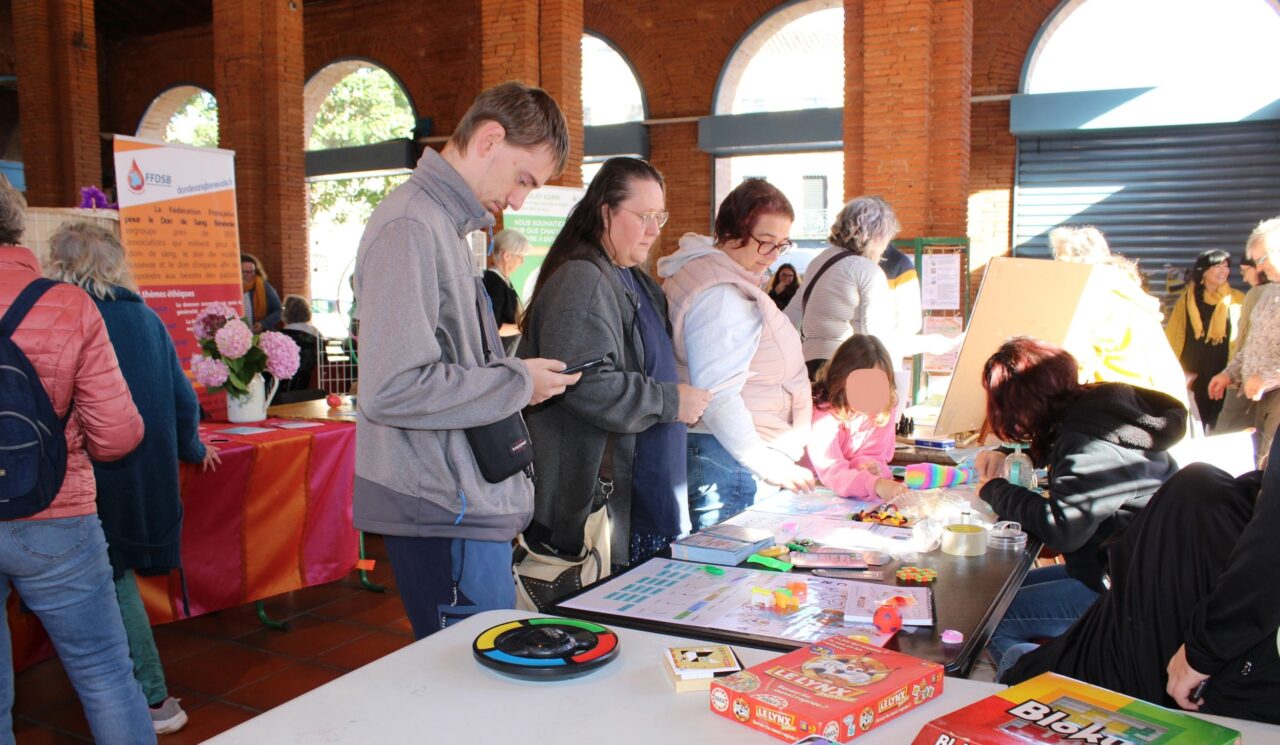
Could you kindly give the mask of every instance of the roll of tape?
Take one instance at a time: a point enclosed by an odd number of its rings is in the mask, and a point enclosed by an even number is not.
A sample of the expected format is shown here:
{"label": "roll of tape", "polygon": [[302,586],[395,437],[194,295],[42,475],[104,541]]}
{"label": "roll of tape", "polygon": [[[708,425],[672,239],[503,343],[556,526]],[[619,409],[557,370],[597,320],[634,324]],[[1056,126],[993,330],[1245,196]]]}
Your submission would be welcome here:
{"label": "roll of tape", "polygon": [[941,548],[946,553],[959,556],[976,556],[985,554],[987,547],[987,531],[983,526],[967,524],[952,524],[944,527],[941,542]]}

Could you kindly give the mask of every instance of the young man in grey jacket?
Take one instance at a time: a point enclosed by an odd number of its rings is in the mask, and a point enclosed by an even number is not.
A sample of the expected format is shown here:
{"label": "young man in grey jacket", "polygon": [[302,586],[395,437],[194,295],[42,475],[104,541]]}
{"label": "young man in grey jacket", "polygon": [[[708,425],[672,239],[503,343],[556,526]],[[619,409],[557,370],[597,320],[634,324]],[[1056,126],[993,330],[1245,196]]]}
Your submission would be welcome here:
{"label": "young man in grey jacket", "polygon": [[[567,124],[557,104],[545,91],[510,81],[481,92],[440,154],[427,148],[409,180],[390,193],[371,216],[358,249],[355,290],[360,302],[361,337],[354,514],[357,529],[383,534],[397,584],[417,638],[441,629],[449,620],[484,610],[515,607],[510,542],[531,520],[533,485],[523,472],[496,484],[483,479],[465,435],[465,429],[490,424],[566,390],[580,376],[560,374],[566,364],[557,360],[504,358],[465,236],[494,225],[494,212],[520,207],[528,194],[564,169],[568,151]],[[493,359],[485,361],[481,333],[485,333]]]}

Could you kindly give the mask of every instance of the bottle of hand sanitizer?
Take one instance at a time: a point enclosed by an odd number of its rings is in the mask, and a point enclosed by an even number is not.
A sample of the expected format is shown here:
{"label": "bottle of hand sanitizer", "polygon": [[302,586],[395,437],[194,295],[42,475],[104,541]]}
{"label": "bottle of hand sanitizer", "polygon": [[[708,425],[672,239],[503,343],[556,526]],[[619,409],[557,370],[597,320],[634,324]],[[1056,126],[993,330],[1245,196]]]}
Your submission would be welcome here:
{"label": "bottle of hand sanitizer", "polygon": [[1011,483],[1032,490],[1036,490],[1038,486],[1038,480],[1035,473],[1034,465],[1029,456],[1022,452],[1023,444],[1013,444],[1014,451],[1006,456],[1002,472],[1002,476]]}

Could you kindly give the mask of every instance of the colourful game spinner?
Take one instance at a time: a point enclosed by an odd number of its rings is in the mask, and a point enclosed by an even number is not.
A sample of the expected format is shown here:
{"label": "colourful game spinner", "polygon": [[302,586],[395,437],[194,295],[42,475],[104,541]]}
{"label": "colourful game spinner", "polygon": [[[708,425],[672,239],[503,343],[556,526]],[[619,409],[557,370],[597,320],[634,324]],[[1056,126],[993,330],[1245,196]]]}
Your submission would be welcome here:
{"label": "colourful game spinner", "polygon": [[977,481],[976,471],[970,467],[957,467],[928,463],[916,463],[909,465],[905,468],[904,482],[908,488],[918,490],[951,487]]}
{"label": "colourful game spinner", "polygon": [[553,680],[567,679],[588,673],[612,661],[618,654],[618,637],[614,632],[598,624],[563,618],[532,618],[497,625],[481,633],[473,642],[473,654],[480,663],[499,672],[516,677]]}

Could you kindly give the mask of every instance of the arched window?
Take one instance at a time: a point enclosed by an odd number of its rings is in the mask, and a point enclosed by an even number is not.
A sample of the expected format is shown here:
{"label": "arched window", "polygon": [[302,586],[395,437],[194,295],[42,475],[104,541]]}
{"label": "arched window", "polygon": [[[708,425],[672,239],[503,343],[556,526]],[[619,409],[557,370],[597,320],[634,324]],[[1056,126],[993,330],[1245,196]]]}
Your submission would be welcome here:
{"label": "arched window", "polygon": [[[328,65],[313,76],[304,87],[304,109],[307,149],[310,153],[341,148],[369,148],[391,142],[368,159],[356,155],[357,151],[347,150],[339,154],[351,157],[349,166],[326,164],[323,175],[309,176],[310,258],[313,322],[329,339],[348,336],[351,289],[349,282],[360,237],[373,210],[393,188],[407,179],[410,165],[403,156],[410,151],[416,120],[408,95],[398,81],[384,69],[366,60],[346,60]],[[384,148],[392,157],[385,167],[368,165],[368,161],[381,162]],[[309,155],[308,173],[313,171]]]}
{"label": "arched window", "polygon": [[[789,4],[761,19],[739,43],[722,72],[715,96],[715,115],[722,116],[752,115],[767,112],[813,112],[813,118],[834,113],[837,119],[844,103],[844,14],[842,2],[827,0],[807,0]],[[843,204],[844,160],[838,136],[820,147],[812,145],[779,145],[775,142],[735,143],[731,154],[716,158],[716,204],[745,178],[763,177],[781,189],[792,202],[797,216],[790,235],[802,244],[819,244],[828,234],[832,216]],[[788,126],[765,120],[772,129]]]}
{"label": "arched window", "polygon": [[844,13],[841,3],[811,0],[788,6],[764,18],[742,39],[722,74],[717,92],[715,114],[730,114],[842,107],[844,102]]}
{"label": "arched window", "polygon": [[212,93],[200,87],[189,85],[172,87],[161,94],[150,104],[137,129],[137,136],[169,142],[205,147],[216,147],[219,141],[218,126],[218,108],[216,99]]}
{"label": "arched window", "polygon": [[415,124],[413,108],[401,84],[383,68],[365,60],[347,60],[328,65],[315,74],[306,84],[304,92],[307,150],[314,150],[374,144],[394,139],[411,137]]}
{"label": "arched window", "polygon": [[1247,71],[1266,71],[1274,65],[1274,48],[1280,36],[1280,17],[1275,3],[1264,0],[1070,0],[1061,5],[1045,25],[1024,66],[1022,93],[1046,93],[1168,86],[1179,87],[1209,81],[1230,88],[1258,87]]}
{"label": "arched window", "polygon": [[[616,48],[601,37],[587,32],[582,38],[582,95],[584,127],[597,127],[644,121],[646,117],[646,107],[642,91],[634,69]],[[636,155],[647,156],[647,152],[611,152],[609,153],[588,153],[584,159],[582,170],[584,188],[589,183],[605,160],[616,155]]]}

